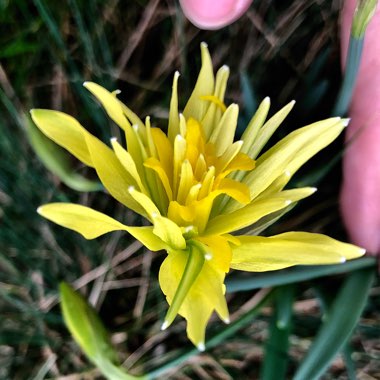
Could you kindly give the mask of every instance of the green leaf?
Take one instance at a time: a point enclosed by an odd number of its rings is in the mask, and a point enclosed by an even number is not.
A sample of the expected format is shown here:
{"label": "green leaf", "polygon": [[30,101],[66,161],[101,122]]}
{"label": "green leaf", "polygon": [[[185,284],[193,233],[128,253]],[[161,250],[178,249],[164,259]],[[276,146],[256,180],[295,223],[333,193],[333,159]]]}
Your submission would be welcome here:
{"label": "green leaf", "polygon": [[265,346],[265,356],[261,373],[260,379],[265,380],[272,380],[285,379],[288,361],[288,354],[289,338],[291,330],[291,325],[292,309],[294,297],[294,285],[287,285],[276,289],[275,298],[275,308],[271,320],[269,331],[269,337]]}
{"label": "green leaf", "polygon": [[76,341],[87,356],[99,369],[108,380],[126,380],[143,379],[146,377],[137,377],[129,375],[120,367],[118,366],[117,353],[112,346],[110,340],[108,333],[104,327],[95,310],[87,303],[85,299],[70,286],[66,283],[61,283],[60,287],[61,307],[65,323]]}
{"label": "green leaf", "polygon": [[260,273],[255,273],[251,276],[241,275],[230,278],[226,280],[227,292],[248,291],[255,289],[275,286],[298,282],[309,280],[320,277],[344,273],[358,269],[365,268],[376,268],[376,259],[372,257],[366,257],[341,264],[332,265],[304,266],[295,267],[279,271]]}
{"label": "green leaf", "polygon": [[100,182],[89,180],[74,171],[70,164],[70,156],[60,147],[48,138],[31,122],[29,118],[25,118],[27,135],[28,135],[29,141],[34,151],[42,163],[67,186],[77,191],[82,191],[86,192],[93,191],[98,191],[104,188]]}
{"label": "green leaf", "polygon": [[308,353],[298,369],[293,379],[296,380],[307,380],[319,379],[332,361],[345,344],[351,335],[357,323],[364,308],[374,277],[375,272],[374,268],[357,270],[349,275],[342,286],[335,300],[329,313]]}

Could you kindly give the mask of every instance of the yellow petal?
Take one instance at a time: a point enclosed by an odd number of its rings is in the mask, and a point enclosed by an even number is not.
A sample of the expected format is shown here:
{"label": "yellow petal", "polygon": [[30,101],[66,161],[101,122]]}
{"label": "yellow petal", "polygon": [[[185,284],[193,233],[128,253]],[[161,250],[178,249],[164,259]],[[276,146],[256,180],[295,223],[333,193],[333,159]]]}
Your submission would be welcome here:
{"label": "yellow petal", "polygon": [[[216,75],[215,85],[215,89],[213,97],[217,99],[221,104],[219,105],[213,102],[209,104],[208,108],[205,115],[201,121],[207,139],[209,138],[213,130],[215,125],[218,125],[225,109],[223,103],[225,92],[230,71],[227,65],[223,65],[218,71]],[[220,105],[223,105],[221,108]]]}
{"label": "yellow petal", "polygon": [[270,237],[248,236],[242,236],[238,237],[242,245],[232,247],[233,253],[231,264],[231,268],[241,270],[256,272],[276,270],[295,265],[318,265],[342,263],[344,261],[362,256],[365,252],[365,250],[350,244],[340,242],[324,235],[301,232],[290,232]]}
{"label": "yellow petal", "polygon": [[153,128],[151,131],[153,140],[157,151],[158,157],[160,161],[162,166],[165,171],[171,185],[172,182],[173,162],[173,148],[171,143],[163,131],[158,128]]}
{"label": "yellow petal", "polygon": [[112,138],[111,141],[112,146],[117,157],[124,168],[129,174],[133,179],[140,190],[145,194],[147,194],[147,191],[143,183],[134,161],[132,157],[129,152],[124,149],[117,141],[116,138]]}
{"label": "yellow petal", "polygon": [[168,137],[169,139],[173,144],[175,136],[180,133],[179,126],[178,103],[178,95],[177,93],[179,73],[177,70],[174,75],[172,88],[172,92],[170,104],[169,118],[168,127]]}
{"label": "yellow petal", "polygon": [[246,204],[250,202],[250,192],[248,187],[244,184],[233,180],[229,178],[223,178],[220,182],[217,188],[221,193],[226,194],[237,201],[242,204]]}
{"label": "yellow petal", "polygon": [[209,221],[205,233],[207,235],[222,234],[235,231],[249,226],[256,222],[260,219],[278,210],[280,210],[288,206],[293,202],[300,200],[314,193],[316,189],[314,188],[301,188],[299,189],[288,190],[266,197],[260,198],[241,208],[230,213],[219,215]]}
{"label": "yellow petal", "polygon": [[114,152],[107,146],[90,135],[86,135],[86,141],[94,166],[101,181],[112,196],[121,203],[143,216],[147,218],[147,215],[143,208],[132,198],[127,189],[133,184],[130,181],[130,176],[121,163]]}
{"label": "yellow petal", "polygon": [[[260,157],[256,162],[255,169],[245,176],[243,182],[249,186],[251,193],[251,198],[254,199],[272,183],[277,178],[287,170],[290,163],[298,164],[299,166],[305,162],[306,155],[299,155],[299,152],[305,150],[305,152],[310,149],[314,154],[330,143],[337,137],[346,124],[339,118],[331,118],[310,125],[297,130],[288,135]],[[225,212],[229,212],[239,207],[238,203],[230,201],[224,210]]]}
{"label": "yellow petal", "polygon": [[38,208],[38,213],[44,217],[62,226],[73,230],[79,233],[87,239],[93,239],[111,231],[124,230],[128,232],[137,239],[149,249],[155,251],[167,249],[167,245],[154,234],[152,227],[133,227],[127,226],[104,214],[82,205],[67,203],[51,203]]}
{"label": "yellow petal", "polygon": [[[201,271],[187,295],[180,308],[179,312],[187,321],[187,333],[189,338],[198,348],[202,349],[205,341],[205,331],[207,323],[213,311],[217,309],[219,313],[225,317],[227,308],[224,294],[225,288],[223,283],[225,275],[224,271],[218,271],[206,261],[203,266]],[[159,274],[159,280],[161,288],[166,297],[169,304],[171,304],[177,288],[182,277],[187,260],[187,253],[184,251],[175,251],[170,253],[161,266]],[[227,321],[228,315],[224,318]]]}
{"label": "yellow petal", "polygon": [[34,122],[41,131],[48,137],[67,150],[85,164],[91,167],[93,166],[92,160],[86,144],[86,136],[90,135],[80,124],[76,119],[62,112],[49,110],[37,109],[33,109],[31,112],[31,116]]}
{"label": "yellow petal", "polygon": [[231,104],[223,115],[219,123],[215,127],[210,137],[209,141],[215,144],[216,148],[216,155],[219,156],[223,154],[226,150],[233,142],[237,125],[238,114],[239,112],[239,108],[237,104]]}
{"label": "yellow petal", "polygon": [[163,167],[160,161],[153,157],[150,157],[145,161],[144,166],[153,170],[156,172],[164,188],[169,201],[169,202],[173,200],[173,195],[171,186],[167,173]]}
{"label": "yellow petal", "polygon": [[256,158],[270,138],[281,124],[290,112],[294,106],[295,102],[296,101],[292,101],[284,107],[269,119],[260,129],[255,139],[249,148],[247,154],[252,158]]}
{"label": "yellow petal", "polygon": [[109,116],[114,122],[124,130],[131,128],[131,126],[124,114],[122,107],[122,103],[117,99],[115,95],[107,90],[101,86],[93,82],[86,82],[82,85],[93,94],[99,101],[102,105]]}
{"label": "yellow petal", "polygon": [[214,89],[214,77],[211,59],[207,46],[207,44],[203,42],[201,45],[201,49],[202,65],[196,84],[192,93],[186,105],[183,113],[186,119],[188,119],[191,117],[197,120],[201,120],[205,114],[208,106],[208,102],[200,100],[200,97],[204,95],[209,95],[213,93]]}
{"label": "yellow petal", "polygon": [[258,133],[260,129],[263,125],[265,121],[269,111],[270,105],[270,98],[266,97],[260,104],[257,110],[254,115],[250,121],[241,138],[242,141],[244,142],[241,151],[244,153],[248,153],[255,140]]}
{"label": "yellow petal", "polygon": [[132,188],[129,188],[129,192],[134,199],[143,207],[150,219],[154,225],[153,232],[163,241],[169,246],[175,249],[184,249],[186,246],[186,242],[182,234],[182,230],[176,223],[169,219],[161,216],[159,210],[149,197],[142,193]]}

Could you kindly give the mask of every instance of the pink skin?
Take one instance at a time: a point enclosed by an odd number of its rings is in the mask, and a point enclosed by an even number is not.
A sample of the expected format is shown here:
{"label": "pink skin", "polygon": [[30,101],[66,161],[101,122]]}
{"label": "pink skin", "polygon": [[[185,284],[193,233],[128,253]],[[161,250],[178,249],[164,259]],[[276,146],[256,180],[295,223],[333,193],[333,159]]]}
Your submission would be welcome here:
{"label": "pink skin", "polygon": [[[341,193],[341,208],[344,222],[352,242],[365,248],[371,254],[380,255],[380,37],[380,8],[376,12],[367,29],[361,64],[349,113],[351,121],[347,129],[346,140],[349,145],[343,160],[343,185]],[[349,39],[352,17],[356,3],[356,0],[346,0],[342,13],[341,37],[343,62],[345,60]]]}
{"label": "pink skin", "polygon": [[193,24],[201,29],[213,30],[218,29],[230,24],[240,18],[249,7],[253,0],[180,0],[181,7],[185,15]]}

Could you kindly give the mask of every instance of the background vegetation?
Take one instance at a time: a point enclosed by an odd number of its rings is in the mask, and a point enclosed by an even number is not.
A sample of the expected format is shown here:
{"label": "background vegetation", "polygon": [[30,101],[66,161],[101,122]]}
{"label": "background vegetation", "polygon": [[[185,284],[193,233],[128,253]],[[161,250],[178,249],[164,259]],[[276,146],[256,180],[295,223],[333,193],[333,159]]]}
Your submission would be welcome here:
{"label": "background vegetation", "polygon": [[[118,133],[117,127],[108,120],[103,111],[82,86],[84,80],[95,81],[110,89],[121,89],[121,99],[143,118],[149,114],[156,125],[166,128],[172,76],[177,69],[181,72],[180,91],[182,101],[188,96],[200,65],[199,43],[207,41],[216,68],[225,63],[232,68],[226,102],[237,102],[241,108],[241,132],[263,96],[271,96],[273,113],[294,98],[297,102],[295,109],[275,138],[312,121],[330,116],[340,82],[340,67],[338,34],[340,1],[332,0],[255,1],[247,14],[231,26],[216,32],[200,31],[185,21],[175,0],[84,1],[80,0],[49,1],[0,0],[0,329],[0,379],[93,379],[101,377],[83,355],[64,326],[58,303],[58,283],[63,280],[73,284],[92,302],[109,330],[125,367],[132,373],[143,373],[177,356],[190,345],[184,337],[184,322],[180,320],[166,332],[159,331],[167,306],[157,282],[157,273],[164,254],[151,254],[123,233],[114,233],[93,241],[87,241],[71,231],[55,226],[38,216],[36,209],[40,204],[67,200],[88,205],[134,224],[140,223],[136,216],[124,209],[103,192],[79,193],[69,188],[47,170],[37,157],[29,142],[28,110],[37,107],[62,110],[73,115],[93,133],[106,140]],[[181,361],[168,372],[171,379],[253,379],[265,374],[268,360],[274,355],[288,362],[287,377],[291,378],[311,344],[325,314],[343,280],[342,274],[302,282],[285,290],[293,301],[293,317],[282,335],[277,337],[275,348],[267,337],[275,332],[271,303],[234,334],[206,352]],[[325,233],[346,241],[337,204],[340,182],[339,158],[342,150],[342,141],[338,141],[304,168],[295,181],[318,185],[319,191],[311,200],[301,202],[290,215],[271,228],[271,234],[294,229]],[[374,379],[380,377],[379,314],[380,294],[378,285],[374,284],[363,315],[345,352],[345,361],[338,357],[323,378],[329,379]],[[232,293],[228,295],[232,321],[254,307],[266,289]],[[95,175],[72,160],[69,169],[91,179]],[[209,337],[224,328],[219,321],[208,326]],[[350,313],[350,305],[345,303],[346,313]]]}

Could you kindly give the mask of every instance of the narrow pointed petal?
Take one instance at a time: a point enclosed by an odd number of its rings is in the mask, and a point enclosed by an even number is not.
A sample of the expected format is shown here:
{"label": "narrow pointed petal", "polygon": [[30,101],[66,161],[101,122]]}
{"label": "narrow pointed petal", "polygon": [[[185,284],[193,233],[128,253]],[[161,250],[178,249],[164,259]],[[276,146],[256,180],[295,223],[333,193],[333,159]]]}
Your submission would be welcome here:
{"label": "narrow pointed petal", "polygon": [[123,112],[122,103],[117,99],[115,95],[107,90],[101,86],[93,82],[86,82],[82,85],[93,94],[99,101],[102,105],[109,116],[116,124],[124,130],[131,128],[130,124]]}
{"label": "narrow pointed petal", "polygon": [[219,215],[209,221],[205,234],[208,235],[223,234],[235,231],[249,226],[256,222],[260,219],[274,212],[282,209],[290,205],[291,203],[307,197],[315,192],[315,188],[304,188],[300,189],[287,190],[264,198],[260,198],[241,208],[231,213]]}
{"label": "narrow pointed petal", "polygon": [[[114,137],[111,141],[112,146],[117,157],[124,168],[129,174],[135,182],[139,189],[145,194],[147,194],[147,191],[143,183],[134,161],[132,157],[129,152],[124,149],[117,141]],[[131,181],[131,184],[134,185],[133,181]]]}
{"label": "narrow pointed petal", "polygon": [[257,272],[276,270],[296,265],[318,265],[342,263],[348,259],[358,258],[364,254],[365,250],[351,244],[343,243],[329,237],[322,235],[303,232],[290,232],[270,237],[248,236],[242,236],[238,237],[241,243],[239,246],[232,247],[233,253],[231,264],[231,268],[241,270]]}
{"label": "narrow pointed petal", "polygon": [[174,75],[172,88],[172,92],[170,104],[169,118],[168,127],[168,137],[171,142],[174,142],[174,139],[176,135],[180,133],[179,126],[178,102],[178,79],[180,75],[178,71],[176,71]]}
{"label": "narrow pointed petal", "polygon": [[123,230],[128,232],[141,242],[150,250],[155,251],[166,249],[167,245],[154,234],[152,227],[133,227],[127,226],[104,214],[88,207],[76,204],[66,203],[50,203],[42,206],[38,208],[38,213],[51,221],[62,226],[73,230],[79,233],[87,239],[94,239],[106,233],[119,230]]}
{"label": "narrow pointed petal", "polygon": [[[213,130],[215,125],[218,125],[223,114],[223,110],[216,104],[211,102],[209,105],[205,115],[201,122],[203,126],[206,137],[209,138]],[[215,90],[213,96],[217,99],[224,105],[223,101],[230,72],[229,66],[223,65],[218,71],[216,75]]]}
{"label": "narrow pointed petal", "polygon": [[266,97],[260,104],[257,110],[254,115],[250,121],[241,138],[242,141],[244,142],[241,151],[244,153],[248,153],[255,141],[257,136],[265,121],[269,111],[270,107],[270,98]]}
{"label": "narrow pointed petal", "polygon": [[300,166],[307,161],[308,158],[322,149],[329,144],[339,135],[346,125],[345,121],[339,118],[331,118],[307,126],[294,131],[284,138],[260,157],[256,162],[255,170],[246,175],[243,181],[250,187],[252,200],[268,187],[273,181],[287,170],[292,173],[295,168]]}
{"label": "narrow pointed petal", "polygon": [[91,135],[86,135],[86,144],[91,155],[91,158],[98,175],[101,181],[110,194],[121,203],[143,216],[148,217],[145,211],[129,194],[128,189],[132,184],[129,180],[130,176],[126,171],[114,152],[107,146]]}
{"label": "narrow pointed petal", "polygon": [[239,108],[237,104],[231,104],[223,115],[219,123],[215,128],[211,136],[209,141],[215,143],[216,149],[216,155],[221,156],[226,150],[230,145],[232,145],[235,134],[237,123]]}
{"label": "narrow pointed petal", "polygon": [[249,148],[247,153],[250,157],[255,159],[261,151],[270,138],[285,119],[288,115],[294,106],[295,102],[296,101],[292,101],[284,107],[269,119],[260,129],[255,139],[252,144]]}
{"label": "narrow pointed petal", "polygon": [[59,145],[66,149],[82,162],[88,166],[93,167],[92,159],[86,144],[86,136],[90,134],[80,124],[76,119],[62,112],[42,109],[33,109],[31,112],[31,116],[34,122],[41,131],[48,137]]}
{"label": "narrow pointed petal", "polygon": [[202,66],[195,86],[193,91],[186,105],[183,113],[186,119],[188,119],[192,117],[197,120],[202,120],[202,119],[206,112],[208,104],[205,101],[201,102],[199,97],[212,94],[214,89],[214,77],[211,59],[207,46],[207,44],[203,42],[201,46]]}

